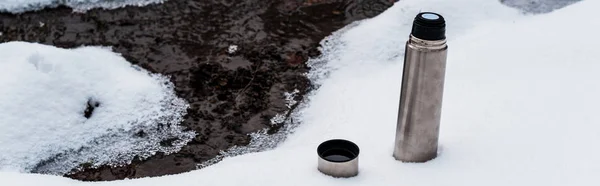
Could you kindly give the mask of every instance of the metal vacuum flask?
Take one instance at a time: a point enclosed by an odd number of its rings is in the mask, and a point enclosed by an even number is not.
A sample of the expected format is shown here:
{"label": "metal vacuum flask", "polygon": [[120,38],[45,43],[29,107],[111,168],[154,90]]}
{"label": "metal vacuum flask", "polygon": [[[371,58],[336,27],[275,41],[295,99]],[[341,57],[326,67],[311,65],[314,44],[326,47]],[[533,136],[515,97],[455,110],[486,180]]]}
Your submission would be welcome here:
{"label": "metal vacuum flask", "polygon": [[443,17],[437,13],[427,12],[422,12],[417,15],[413,23],[412,31],[406,44],[404,65],[399,108],[395,141],[395,147],[393,155],[395,159],[405,162],[425,162],[435,158],[437,153],[441,112],[447,53],[447,49],[445,33],[445,21]]}

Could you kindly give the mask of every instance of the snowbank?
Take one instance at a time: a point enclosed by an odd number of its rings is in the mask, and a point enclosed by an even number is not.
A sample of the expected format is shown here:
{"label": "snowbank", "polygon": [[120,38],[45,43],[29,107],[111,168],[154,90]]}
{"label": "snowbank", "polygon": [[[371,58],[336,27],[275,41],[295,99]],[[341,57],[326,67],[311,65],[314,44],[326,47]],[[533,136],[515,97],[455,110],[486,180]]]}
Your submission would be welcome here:
{"label": "snowbank", "polygon": [[[379,16],[342,30],[324,41],[323,57],[310,61],[315,68],[309,75],[320,87],[300,111],[295,114],[302,123],[287,140],[274,150],[228,158],[219,163],[197,171],[164,177],[94,183],[94,185],[126,186],[133,185],[157,186],[168,185],[303,185],[411,185],[415,186],[434,185],[494,186],[519,185],[598,185],[596,175],[600,170],[600,150],[594,147],[598,146],[600,117],[596,115],[595,109],[600,102],[600,85],[596,82],[600,77],[600,64],[595,61],[600,55],[596,50],[597,37],[580,37],[600,32],[600,21],[575,21],[582,17],[592,17],[596,7],[600,6],[600,1],[584,1],[548,14],[533,16],[523,16],[495,1],[465,0],[450,1],[440,0],[403,0]],[[448,22],[449,54],[441,133],[441,148],[439,157],[427,163],[415,164],[398,162],[392,158],[402,66],[403,47],[410,29],[412,19],[420,10],[442,12]],[[317,156],[315,151],[318,143],[331,138],[344,138],[354,141],[361,147],[359,176],[347,179],[334,179],[316,171]],[[47,176],[6,173],[0,175],[0,180],[11,185],[89,185],[89,183]]]}
{"label": "snowbank", "polygon": [[125,61],[122,57],[106,48],[94,47],[86,47],[70,50],[37,44],[20,42],[0,43],[0,167],[1,171],[33,172],[55,174],[62,174],[80,165],[93,166],[104,164],[116,164],[130,162],[136,155],[143,158],[160,151],[169,153],[177,150],[195,136],[194,132],[184,132],[178,124],[182,121],[188,106],[185,100],[176,97],[172,85],[167,77],[150,73]]}
{"label": "snowbank", "polygon": [[31,11],[40,10],[44,8],[51,8],[56,7],[60,5],[64,5],[73,8],[77,12],[84,12],[91,9],[96,8],[112,9],[119,8],[127,6],[145,6],[151,4],[158,3],[162,3],[166,0],[0,0],[0,12],[18,13],[22,13],[27,11]]}

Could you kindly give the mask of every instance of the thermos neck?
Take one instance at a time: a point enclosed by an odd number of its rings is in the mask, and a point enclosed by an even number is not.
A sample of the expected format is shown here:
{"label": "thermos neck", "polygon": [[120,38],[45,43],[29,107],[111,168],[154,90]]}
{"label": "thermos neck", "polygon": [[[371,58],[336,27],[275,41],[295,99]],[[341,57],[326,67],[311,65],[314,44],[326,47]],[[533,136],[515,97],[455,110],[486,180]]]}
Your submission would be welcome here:
{"label": "thermos neck", "polygon": [[432,50],[443,49],[447,47],[445,39],[437,40],[426,40],[418,38],[411,34],[409,39],[408,44],[409,44],[417,48],[422,48]]}

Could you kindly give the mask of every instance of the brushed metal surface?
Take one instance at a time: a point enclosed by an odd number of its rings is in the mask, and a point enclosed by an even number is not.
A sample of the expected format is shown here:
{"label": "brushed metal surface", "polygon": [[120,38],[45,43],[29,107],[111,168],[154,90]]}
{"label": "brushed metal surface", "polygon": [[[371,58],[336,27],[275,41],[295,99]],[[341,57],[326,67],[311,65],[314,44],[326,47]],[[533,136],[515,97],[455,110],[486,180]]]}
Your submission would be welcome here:
{"label": "brushed metal surface", "polygon": [[318,159],[318,170],[323,173],[334,177],[352,177],[358,175],[358,157],[346,162],[332,162],[324,159],[319,156]]}
{"label": "brushed metal surface", "polygon": [[411,35],[409,40],[406,44],[404,65],[400,100],[395,141],[395,147],[393,155],[396,159],[405,162],[425,162],[437,157],[437,153],[441,113],[447,54],[447,45],[445,40],[429,41],[416,38]]}

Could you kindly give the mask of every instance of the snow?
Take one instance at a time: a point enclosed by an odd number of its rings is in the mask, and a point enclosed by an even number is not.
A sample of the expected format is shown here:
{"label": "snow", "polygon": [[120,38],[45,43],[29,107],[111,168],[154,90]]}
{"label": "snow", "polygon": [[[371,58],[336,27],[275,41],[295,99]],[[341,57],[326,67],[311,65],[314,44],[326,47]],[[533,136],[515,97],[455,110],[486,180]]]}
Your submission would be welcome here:
{"label": "snow", "polygon": [[[0,43],[0,138],[0,171],[32,172],[54,174],[63,174],[80,165],[96,166],[106,164],[114,164],[129,163],[136,155],[143,159],[159,151],[168,153],[177,151],[196,135],[192,132],[183,132],[179,125],[189,105],[183,99],[176,97],[172,85],[167,77],[157,74],[151,74],[145,70],[132,65],[119,55],[104,47],[83,47],[70,50],[39,44],[19,42]],[[160,141],[177,138],[171,146],[161,146]],[[93,106],[94,110],[85,115],[89,105]]]}
{"label": "snow", "polygon": [[228,48],[227,52],[230,54],[234,54],[236,51],[237,53],[238,47],[237,45],[230,45]]}
{"label": "snow", "polygon": [[[550,13],[526,16],[495,1],[465,0],[448,1],[440,0],[402,0],[381,15],[349,26],[333,34],[323,41],[322,56],[309,61],[313,68],[308,75],[318,87],[293,115],[293,123],[302,123],[283,132],[293,132],[276,149],[226,158],[219,163],[191,172],[160,177],[96,183],[80,182],[64,178],[41,175],[10,173],[0,173],[0,181],[9,185],[97,185],[118,186],[141,185],[151,186],[174,185],[319,185],[411,185],[415,186],[438,185],[492,186],[521,185],[579,185],[598,185],[597,174],[600,170],[600,150],[596,147],[600,138],[596,109],[600,101],[600,87],[596,81],[599,77],[600,64],[595,61],[600,55],[595,49],[598,38],[584,36],[600,32],[600,21],[576,21],[582,17],[592,17],[600,1],[582,1]],[[434,11],[446,16],[449,48],[440,138],[440,155],[428,163],[401,163],[392,157],[401,79],[404,43],[407,39],[413,17],[420,11]],[[333,138],[344,138],[355,142],[362,149],[359,158],[359,175],[349,179],[334,178],[321,174],[316,168],[317,158],[316,147],[321,142]]]}
{"label": "snow", "polygon": [[76,12],[84,12],[91,9],[96,8],[112,9],[125,7],[126,6],[144,6],[157,3],[162,3],[167,0],[0,0],[0,12],[18,13],[22,13],[28,11],[33,11],[40,10],[46,8],[51,8],[56,7],[60,5],[64,5],[71,8]]}
{"label": "snow", "polygon": [[560,8],[567,6],[576,2],[581,1],[582,0],[500,0],[503,4],[520,9],[521,10],[526,13],[531,14],[547,13]]}

